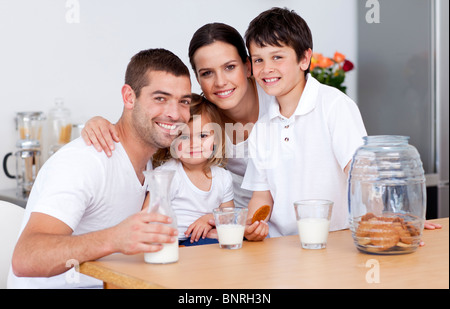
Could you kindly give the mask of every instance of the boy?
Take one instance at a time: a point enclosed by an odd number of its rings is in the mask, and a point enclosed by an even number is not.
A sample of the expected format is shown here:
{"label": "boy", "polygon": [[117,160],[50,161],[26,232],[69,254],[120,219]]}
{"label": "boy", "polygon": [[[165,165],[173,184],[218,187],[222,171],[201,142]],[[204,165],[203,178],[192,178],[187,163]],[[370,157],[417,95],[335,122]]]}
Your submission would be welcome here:
{"label": "boy", "polygon": [[[249,207],[249,217],[261,206],[267,204],[273,207],[269,222],[269,233],[271,237],[298,234],[293,203],[298,200],[307,199],[327,199],[334,202],[330,226],[330,230],[344,229],[348,227],[347,190],[347,176],[353,154],[363,142],[362,138],[366,133],[360,113],[355,103],[348,97],[337,89],[321,84],[308,73],[312,51],[312,35],[306,22],[295,12],[280,8],[274,8],[260,14],[250,24],[245,36],[252,63],[254,77],[265,91],[276,98],[263,117],[259,119],[249,140],[249,162],[242,187],[254,191]],[[250,240],[263,240],[267,235],[254,235],[246,233],[246,238]]]}

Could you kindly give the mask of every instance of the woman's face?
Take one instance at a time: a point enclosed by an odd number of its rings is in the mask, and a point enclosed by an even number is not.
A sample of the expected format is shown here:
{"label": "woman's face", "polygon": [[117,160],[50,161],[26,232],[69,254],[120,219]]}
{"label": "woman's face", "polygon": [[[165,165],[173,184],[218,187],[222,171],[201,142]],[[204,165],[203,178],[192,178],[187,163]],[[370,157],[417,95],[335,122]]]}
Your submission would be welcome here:
{"label": "woman's face", "polygon": [[247,79],[251,74],[251,69],[249,59],[244,64],[238,53],[237,49],[233,45],[219,41],[217,41],[211,44],[201,47],[195,53],[193,57],[196,69],[196,75],[203,92],[207,99],[223,110],[234,108],[239,104],[246,93],[249,89]]}

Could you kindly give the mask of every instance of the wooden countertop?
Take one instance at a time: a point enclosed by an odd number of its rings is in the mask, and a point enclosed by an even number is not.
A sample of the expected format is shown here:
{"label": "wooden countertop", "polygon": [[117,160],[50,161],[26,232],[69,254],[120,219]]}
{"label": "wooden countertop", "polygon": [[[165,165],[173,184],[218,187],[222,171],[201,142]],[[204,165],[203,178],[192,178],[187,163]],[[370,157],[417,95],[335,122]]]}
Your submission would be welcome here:
{"label": "wooden countertop", "polygon": [[80,272],[104,281],[104,287],[138,288],[211,289],[242,289],[327,288],[355,288],[359,289],[388,288],[449,288],[449,218],[431,220],[442,225],[442,229],[424,231],[422,239],[426,244],[413,253],[400,255],[374,255],[361,253],[355,247],[349,230],[339,231],[330,233],[327,248],[319,250],[302,250],[298,235],[267,239],[262,242],[244,242],[242,249],[234,250],[219,249],[218,244],[179,248],[179,261],[173,264],[159,265],[148,264],[144,262],[143,254],[128,256],[121,254],[114,254],[95,261],[86,262],[80,265]]}

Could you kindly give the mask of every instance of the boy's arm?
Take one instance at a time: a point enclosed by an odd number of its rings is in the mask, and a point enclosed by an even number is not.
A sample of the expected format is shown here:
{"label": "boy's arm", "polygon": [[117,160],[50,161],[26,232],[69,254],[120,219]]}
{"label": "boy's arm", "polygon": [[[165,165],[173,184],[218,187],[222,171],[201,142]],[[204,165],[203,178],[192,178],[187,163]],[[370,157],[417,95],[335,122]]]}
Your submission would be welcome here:
{"label": "boy's arm", "polygon": [[351,167],[352,160],[350,160],[346,166],[345,165],[344,172],[347,176],[347,177],[349,176],[349,172]]}
{"label": "boy's arm", "polygon": [[268,235],[269,227],[267,223],[270,217],[270,215],[267,216],[265,220],[256,221],[252,225],[251,222],[252,218],[257,209],[264,205],[269,205],[271,209],[270,214],[272,211],[273,203],[273,199],[271,194],[269,190],[265,191],[254,191],[251,199],[248,205],[248,210],[247,223],[245,231],[244,236],[247,240],[254,241],[261,241],[265,239]]}

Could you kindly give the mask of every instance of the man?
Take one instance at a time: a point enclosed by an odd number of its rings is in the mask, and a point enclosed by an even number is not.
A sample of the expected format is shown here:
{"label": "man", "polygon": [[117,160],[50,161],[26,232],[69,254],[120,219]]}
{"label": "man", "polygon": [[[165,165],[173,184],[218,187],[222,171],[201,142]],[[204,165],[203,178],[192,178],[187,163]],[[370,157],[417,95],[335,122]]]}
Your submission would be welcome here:
{"label": "man", "polygon": [[189,71],[178,57],[165,49],[152,49],[139,52],[131,60],[127,68],[122,94],[124,105],[123,113],[116,126],[121,142],[116,144],[117,155],[110,158],[88,146],[80,139],[71,142],[50,158],[39,172],[27,205],[23,229],[12,258],[12,266],[8,280],[8,288],[53,288],[88,287],[97,286],[102,283],[90,277],[65,272],[74,265],[118,252],[129,254],[158,251],[162,248],[161,244],[174,242],[178,231],[166,225],[149,223],[169,223],[170,218],[141,210],[146,194],[143,171],[151,168],[150,159],[156,150],[170,145],[178,125],[189,121],[189,106],[191,99],[191,87]]}

